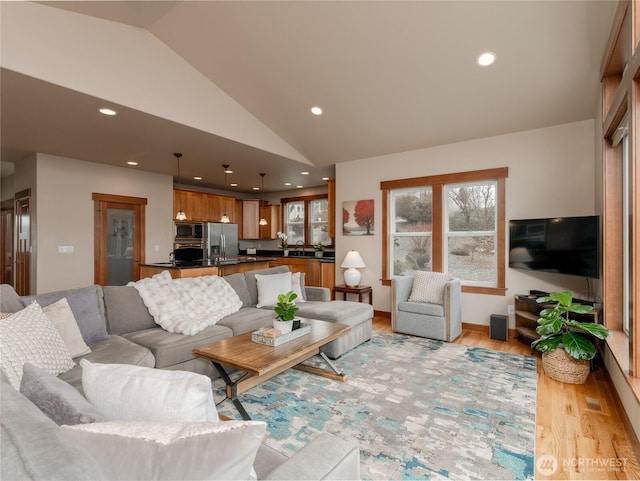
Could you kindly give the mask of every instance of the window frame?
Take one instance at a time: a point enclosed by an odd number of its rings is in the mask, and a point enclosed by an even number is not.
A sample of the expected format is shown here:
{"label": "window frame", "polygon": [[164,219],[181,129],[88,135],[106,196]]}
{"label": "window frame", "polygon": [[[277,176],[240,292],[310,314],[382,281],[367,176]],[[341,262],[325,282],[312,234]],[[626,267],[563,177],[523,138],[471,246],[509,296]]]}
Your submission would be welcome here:
{"label": "window frame", "polygon": [[[280,200],[282,207],[282,231],[286,233],[288,232],[287,203],[300,202],[304,202],[304,247],[312,247],[311,238],[311,224],[312,222],[310,218],[311,210],[310,204],[314,201],[319,200],[327,200],[328,204],[328,194],[318,194],[305,196],[282,198]],[[332,247],[334,243],[334,237],[329,236],[332,242],[324,247]],[[328,217],[326,223],[328,230],[330,213],[328,213]]]}
{"label": "window frame", "polygon": [[444,185],[486,181],[496,181],[496,229],[497,233],[496,250],[496,261],[497,265],[496,280],[496,286],[462,285],[462,292],[505,296],[506,292],[506,215],[505,211],[506,185],[506,179],[508,175],[508,167],[498,168],[402,179],[379,182],[383,200],[382,225],[382,285],[391,286],[390,244],[391,240],[390,216],[391,208],[390,204],[391,190],[404,189],[429,186],[432,188],[432,256],[431,263],[433,271],[442,271],[444,264],[444,207]]}

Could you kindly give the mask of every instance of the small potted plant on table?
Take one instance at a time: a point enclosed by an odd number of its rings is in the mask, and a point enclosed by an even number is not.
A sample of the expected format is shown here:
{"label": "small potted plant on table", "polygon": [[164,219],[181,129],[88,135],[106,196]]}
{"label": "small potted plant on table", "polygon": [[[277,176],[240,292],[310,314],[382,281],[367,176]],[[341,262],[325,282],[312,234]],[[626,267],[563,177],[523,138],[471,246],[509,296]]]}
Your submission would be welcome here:
{"label": "small potted plant on table", "polygon": [[299,309],[294,302],[297,297],[297,293],[290,291],[285,294],[279,294],[274,309],[276,317],[273,322],[273,327],[284,333],[292,330],[293,325],[295,318],[295,314]]}
{"label": "small potted plant on table", "polygon": [[592,322],[580,322],[570,319],[569,313],[586,314],[592,310],[592,306],[573,302],[572,291],[552,292],[548,295],[537,299],[538,303],[556,302],[555,307],[545,309],[541,311],[536,331],[542,337],[532,342],[532,347],[542,352],[542,361],[545,374],[552,379],[571,384],[584,384],[590,372],[590,360],[596,356],[596,348],[593,342],[580,334],[586,334],[602,340],[607,338],[610,334],[609,330],[603,326]]}

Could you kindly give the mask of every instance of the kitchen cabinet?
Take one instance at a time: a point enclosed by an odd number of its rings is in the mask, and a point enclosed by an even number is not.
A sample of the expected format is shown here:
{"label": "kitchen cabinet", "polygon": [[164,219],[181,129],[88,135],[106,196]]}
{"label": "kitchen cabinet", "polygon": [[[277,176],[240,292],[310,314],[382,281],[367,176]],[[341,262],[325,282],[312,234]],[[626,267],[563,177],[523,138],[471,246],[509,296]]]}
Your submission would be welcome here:
{"label": "kitchen cabinet", "polygon": [[231,222],[236,222],[235,202],[235,198],[230,196],[194,191],[183,189],[174,189],[174,219],[181,206],[187,217],[187,220],[194,221],[200,221],[219,222],[223,214],[227,214]]}
{"label": "kitchen cabinet", "polygon": [[202,202],[200,193],[192,191],[180,189],[174,189],[174,208],[173,217],[174,219],[181,207],[187,216],[187,220],[194,221],[203,221],[202,214],[203,216]]}
{"label": "kitchen cabinet", "polygon": [[332,289],[335,284],[335,263],[320,260],[315,258],[295,257],[280,257],[270,261],[270,267],[274,267],[278,266],[287,265],[292,273],[301,272],[305,274],[305,285],[309,286],[324,287]]}
{"label": "kitchen cabinet", "polygon": [[280,219],[281,205],[260,205],[260,218],[266,219],[267,225],[263,226],[259,226],[260,239],[277,239],[277,232],[280,231]]}
{"label": "kitchen cabinet", "polygon": [[219,222],[225,213],[232,223],[236,223],[235,202],[235,198],[230,196],[206,193],[203,196],[203,200],[206,207],[205,208],[206,215],[204,220],[212,222]]}
{"label": "kitchen cabinet", "polygon": [[235,206],[234,210],[235,214],[235,221],[238,225],[238,239],[244,239],[243,232],[243,201],[239,199],[235,199]]}
{"label": "kitchen cabinet", "polygon": [[190,267],[177,267],[149,264],[142,264],[140,267],[140,278],[151,277],[156,274],[158,274],[165,270],[169,272],[172,278],[176,279],[181,278],[186,278],[210,275],[214,275],[223,276],[236,273],[246,272],[252,270],[265,269],[269,267],[271,261],[266,260],[245,261],[233,264],[218,266]]}
{"label": "kitchen cabinet", "polygon": [[335,262],[329,262],[313,259],[308,259],[307,272],[305,281],[306,285],[321,287],[326,287],[332,290],[335,285]]}
{"label": "kitchen cabinet", "polygon": [[248,199],[250,200],[242,200],[242,211],[243,215],[242,220],[242,239],[259,239],[259,226],[260,204],[259,200]]}
{"label": "kitchen cabinet", "polygon": [[328,189],[328,200],[327,204],[328,210],[328,233],[331,238],[335,240],[336,220],[336,189],[335,180],[334,179],[327,181]]}

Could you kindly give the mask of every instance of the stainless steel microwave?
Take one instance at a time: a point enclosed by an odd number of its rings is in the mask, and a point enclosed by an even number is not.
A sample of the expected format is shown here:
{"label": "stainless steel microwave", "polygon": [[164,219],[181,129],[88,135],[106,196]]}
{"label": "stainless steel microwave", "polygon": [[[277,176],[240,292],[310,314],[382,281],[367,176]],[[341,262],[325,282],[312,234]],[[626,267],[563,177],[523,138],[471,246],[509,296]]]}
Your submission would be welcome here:
{"label": "stainless steel microwave", "polygon": [[204,232],[204,222],[190,222],[174,221],[174,242],[200,242],[203,240]]}

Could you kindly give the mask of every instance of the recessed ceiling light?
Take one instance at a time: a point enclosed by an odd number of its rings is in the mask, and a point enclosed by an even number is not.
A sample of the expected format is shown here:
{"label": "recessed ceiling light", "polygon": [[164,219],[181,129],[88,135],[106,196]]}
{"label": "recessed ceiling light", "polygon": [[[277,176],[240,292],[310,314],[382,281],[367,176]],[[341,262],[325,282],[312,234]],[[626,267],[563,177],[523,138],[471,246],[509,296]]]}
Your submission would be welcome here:
{"label": "recessed ceiling light", "polygon": [[315,106],[311,108],[311,111],[313,114],[318,116],[322,114],[323,112],[322,108]]}
{"label": "recessed ceiling light", "polygon": [[230,183],[229,185],[233,187],[237,187],[239,185],[236,183]]}
{"label": "recessed ceiling light", "polygon": [[322,177],[323,182],[324,181],[327,181],[331,179],[328,177]]}
{"label": "recessed ceiling light", "polygon": [[98,110],[100,111],[99,112],[105,115],[114,116],[118,113],[117,112],[111,109],[107,108],[102,108]]}
{"label": "recessed ceiling light", "polygon": [[309,175],[309,172],[308,171],[304,171],[299,174],[303,175]]}
{"label": "recessed ceiling light", "polygon": [[233,172],[233,170],[227,168],[227,169],[224,170],[223,173],[228,174],[232,174]]}
{"label": "recessed ceiling light", "polygon": [[253,187],[252,190],[257,191],[261,190],[260,189],[259,187]]}
{"label": "recessed ceiling light", "polygon": [[193,179],[196,180],[202,180],[202,177],[200,176],[194,176]]}
{"label": "recessed ceiling light", "polygon": [[286,186],[290,186],[293,185],[289,182],[285,182],[284,186],[285,185]]}
{"label": "recessed ceiling light", "polygon": [[138,162],[134,161],[127,161],[128,166],[129,165],[134,166],[138,165]]}
{"label": "recessed ceiling light", "polygon": [[296,188],[303,188],[303,186],[301,185],[297,185]]}
{"label": "recessed ceiling light", "polygon": [[483,53],[478,57],[477,62],[480,66],[488,66],[494,63],[496,59],[496,54],[493,52],[488,51]]}

